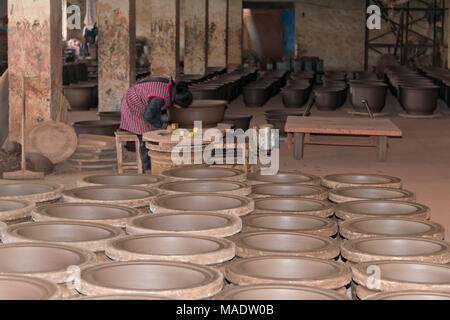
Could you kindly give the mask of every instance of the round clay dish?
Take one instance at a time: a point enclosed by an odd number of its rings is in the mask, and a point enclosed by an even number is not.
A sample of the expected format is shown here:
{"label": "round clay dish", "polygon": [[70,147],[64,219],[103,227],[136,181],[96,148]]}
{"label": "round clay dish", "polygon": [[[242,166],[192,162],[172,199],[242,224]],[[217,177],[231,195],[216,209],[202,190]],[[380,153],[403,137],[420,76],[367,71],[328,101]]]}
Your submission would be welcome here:
{"label": "round clay dish", "polygon": [[240,216],[244,216],[254,211],[254,201],[250,198],[238,196],[212,193],[196,193],[192,194],[184,194],[160,196],[154,199],[150,203],[150,210],[154,213],[175,213],[212,212]]}
{"label": "round clay dish", "polygon": [[252,173],[247,175],[247,178],[251,184],[271,183],[296,184],[307,184],[318,185],[320,181],[319,177],[307,174],[300,173],[286,172],[280,172],[275,175],[263,175],[259,173]]}
{"label": "round clay dish", "polygon": [[289,184],[276,183],[274,184],[258,184],[252,186],[252,197],[255,198],[278,197],[298,197],[321,200],[326,200],[328,197],[328,190],[322,187],[313,185]]}
{"label": "round clay dish", "polygon": [[338,231],[338,226],[336,220],[316,216],[280,213],[278,214],[253,214],[243,218],[243,232],[260,231],[273,231],[292,232],[309,233],[329,237],[335,236]]}
{"label": "round clay dish", "polygon": [[237,181],[217,180],[189,180],[185,181],[177,181],[160,184],[157,190],[165,194],[199,193],[213,193],[228,194],[242,196],[248,196],[251,192],[251,187],[245,183]]}
{"label": "round clay dish", "polygon": [[39,203],[57,200],[61,197],[61,193],[63,190],[63,186],[59,184],[47,182],[29,182],[21,181],[21,182],[2,184],[0,184],[0,200],[22,200]]}
{"label": "round clay dish", "polygon": [[17,200],[0,200],[0,221],[6,221],[4,222],[25,218],[31,216],[31,213],[35,206],[34,202],[15,199]]}
{"label": "round clay dish", "polygon": [[255,199],[255,213],[283,213],[296,214],[311,215],[328,218],[332,216],[334,212],[334,207],[330,202],[311,199],[307,199],[295,197],[273,197],[267,198]]}
{"label": "round clay dish", "polygon": [[66,221],[91,222],[104,224],[116,227],[124,228],[129,220],[139,216],[139,210],[129,207],[109,205],[100,204],[66,203],[59,203],[57,204],[45,205],[32,211],[32,216],[34,221]]}
{"label": "round clay dish", "polygon": [[156,191],[146,188],[130,186],[129,187],[123,186],[101,186],[95,187],[83,187],[63,192],[63,195],[65,202],[74,203],[96,203],[114,205],[121,205],[136,208],[146,207],[153,198],[159,194]]}
{"label": "round clay dish", "polygon": [[33,242],[54,243],[71,246],[95,252],[105,251],[107,241],[117,239],[125,234],[122,229],[111,226],[93,223],[83,222],[55,221],[50,221],[46,222],[31,222],[18,224],[10,226],[3,232],[2,242],[7,243]]}
{"label": "round clay dish", "polygon": [[174,180],[220,180],[241,181],[245,181],[247,177],[247,174],[239,170],[226,168],[199,167],[201,168],[178,168],[165,171],[161,175],[173,181]]}
{"label": "round clay dish", "polygon": [[366,300],[409,300],[407,301],[417,300],[421,301],[426,300],[450,300],[450,293],[443,293],[423,291],[401,291],[397,292],[389,292],[376,294],[368,297]]}
{"label": "round clay dish", "polygon": [[431,238],[439,240],[444,240],[445,231],[442,225],[432,222],[421,220],[413,220],[405,218],[362,218],[360,219],[354,219],[345,221],[340,224],[340,234],[343,238],[351,240],[356,239],[374,237],[398,236],[401,237],[418,237]]}
{"label": "round clay dish", "polygon": [[236,300],[260,301],[269,300],[348,300],[345,296],[338,293],[333,290],[309,287],[284,285],[278,284],[264,284],[262,285],[238,286],[228,288],[213,298],[216,300],[227,300],[225,301]]}
{"label": "round clay dish", "polygon": [[231,241],[218,238],[202,236],[163,234],[155,235],[143,235],[123,237],[109,242],[106,251],[106,255],[114,261],[127,261],[148,260],[173,261],[186,262],[203,265],[212,265],[219,264],[234,258],[235,254],[235,246]]}
{"label": "round clay dish", "polygon": [[188,234],[200,236],[212,236],[220,238],[228,237],[240,232],[242,228],[242,222],[240,218],[235,216],[215,213],[172,213],[152,215],[147,215],[135,218],[128,223],[126,229],[127,233],[132,235],[155,234],[165,233],[180,234]]}
{"label": "round clay dish", "polygon": [[153,294],[189,300],[203,299],[213,296],[222,290],[223,284],[223,275],[217,271],[208,267],[186,263],[157,261],[137,261],[133,262],[118,262],[106,263],[83,268],[81,272],[81,285],[80,292],[85,295],[124,295],[122,294],[130,295]]}
{"label": "round clay dish", "polygon": [[443,264],[450,263],[450,251],[448,242],[438,240],[422,238],[394,237],[376,237],[374,238],[369,238],[344,241],[341,247],[341,253],[342,257],[351,262],[356,263],[371,261],[387,260],[404,261],[419,261]]}
{"label": "round clay dish", "polygon": [[329,200],[335,203],[341,203],[353,201],[364,200],[387,200],[404,201],[415,202],[415,194],[409,191],[400,189],[390,188],[364,187],[349,187],[347,188],[343,188],[332,190],[329,195]]}
{"label": "round clay dish", "polygon": [[319,287],[327,289],[339,289],[348,285],[352,280],[350,267],[342,263],[326,260],[301,257],[275,256],[270,257],[260,257],[237,260],[226,265],[225,274],[227,280],[232,283],[238,285],[265,284],[273,283],[291,285],[303,285],[311,287]]}
{"label": "round clay dish", "polygon": [[149,300],[175,300],[168,297],[161,296],[155,295],[101,295],[99,296],[89,296],[78,298],[72,299],[75,300],[86,300],[115,301],[117,300],[122,301],[126,301],[130,300],[134,301]]}
{"label": "round clay dish", "polygon": [[327,188],[331,189],[335,189],[348,187],[367,186],[375,187],[398,188],[402,188],[402,181],[398,178],[390,176],[379,175],[375,174],[336,174],[334,175],[329,175],[321,179],[321,185]]}
{"label": "round clay dish", "polygon": [[355,201],[338,204],[335,211],[336,216],[340,219],[345,220],[360,218],[380,217],[381,218],[402,218],[413,219],[428,220],[430,217],[430,209],[426,206],[420,204],[408,202],[389,200],[364,200],[362,201]]}
{"label": "round clay dish", "polygon": [[105,185],[133,186],[142,187],[154,187],[165,181],[165,178],[158,176],[153,175],[131,174],[102,174],[100,175],[94,175],[85,177],[78,181],[78,187],[96,186]]}
{"label": "round clay dish", "polygon": [[257,257],[261,256],[282,255],[308,257],[326,259],[333,259],[339,256],[339,247],[338,242],[334,239],[327,237],[303,233],[285,232],[254,232],[242,233],[234,236],[230,239],[236,244],[236,255],[243,258]]}
{"label": "round clay dish", "polygon": [[60,297],[60,292],[57,285],[49,281],[37,278],[14,275],[0,275],[0,300],[53,300]]}

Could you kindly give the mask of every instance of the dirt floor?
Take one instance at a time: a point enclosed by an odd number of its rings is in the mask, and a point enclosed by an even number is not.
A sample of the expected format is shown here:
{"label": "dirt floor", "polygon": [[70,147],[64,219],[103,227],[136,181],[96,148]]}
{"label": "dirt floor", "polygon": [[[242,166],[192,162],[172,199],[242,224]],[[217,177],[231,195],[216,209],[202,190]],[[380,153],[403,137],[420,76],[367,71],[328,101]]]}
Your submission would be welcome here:
{"label": "dirt floor", "polygon": [[[389,139],[388,161],[384,163],[376,162],[376,148],[319,146],[305,146],[305,159],[299,162],[293,158],[293,152],[287,148],[286,143],[282,143],[280,165],[280,169],[284,171],[296,170],[321,176],[334,173],[374,173],[391,175],[399,177],[404,181],[404,188],[417,193],[417,201],[431,207],[433,220],[442,224],[446,227],[446,238],[450,239],[450,121],[449,108],[440,100],[439,112],[443,115],[436,119],[405,119],[398,116],[402,109],[393,97],[389,95],[387,106],[385,110],[396,125],[403,130],[404,137],[400,139]],[[228,112],[250,114],[254,115],[253,124],[264,123],[264,111],[270,109],[279,109],[283,108],[280,94],[270,100],[263,108],[245,108],[241,96],[231,104]],[[46,179],[62,183],[68,188],[73,188],[76,184],[76,179],[96,172],[52,175]],[[70,122],[97,119],[95,110],[87,112],[70,112]],[[312,115],[329,116],[350,116],[346,111],[350,106],[348,100],[346,105],[337,112],[321,112],[313,108]]]}

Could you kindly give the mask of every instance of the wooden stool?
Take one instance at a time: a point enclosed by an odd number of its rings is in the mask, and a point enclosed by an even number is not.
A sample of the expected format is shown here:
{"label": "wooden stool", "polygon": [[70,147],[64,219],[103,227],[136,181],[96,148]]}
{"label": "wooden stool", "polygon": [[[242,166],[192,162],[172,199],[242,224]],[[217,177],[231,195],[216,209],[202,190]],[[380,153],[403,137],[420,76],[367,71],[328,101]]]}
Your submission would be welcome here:
{"label": "wooden stool", "polygon": [[[120,174],[124,173],[124,170],[137,170],[139,174],[143,174],[143,170],[142,161],[140,155],[140,141],[136,135],[125,131],[116,131],[115,135],[116,139],[117,160],[118,172]],[[136,162],[132,162],[126,163],[123,162],[123,149],[127,142],[134,142],[136,147]]]}

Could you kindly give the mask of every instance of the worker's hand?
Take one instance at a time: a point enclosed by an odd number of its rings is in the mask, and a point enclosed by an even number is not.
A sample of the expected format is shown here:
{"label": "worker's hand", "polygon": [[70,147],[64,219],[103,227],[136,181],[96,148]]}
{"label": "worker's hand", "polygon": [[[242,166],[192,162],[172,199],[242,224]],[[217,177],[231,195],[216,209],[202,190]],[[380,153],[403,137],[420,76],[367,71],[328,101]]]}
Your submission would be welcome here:
{"label": "worker's hand", "polygon": [[178,105],[174,104],[173,106],[178,109],[182,109],[182,107]]}

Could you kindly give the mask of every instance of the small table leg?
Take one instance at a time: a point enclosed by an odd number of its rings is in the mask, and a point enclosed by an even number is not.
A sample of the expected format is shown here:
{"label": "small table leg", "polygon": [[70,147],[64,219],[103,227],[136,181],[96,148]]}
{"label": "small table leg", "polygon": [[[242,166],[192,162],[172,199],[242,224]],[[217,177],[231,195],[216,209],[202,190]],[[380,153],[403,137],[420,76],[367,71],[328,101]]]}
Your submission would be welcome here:
{"label": "small table leg", "polygon": [[303,133],[294,133],[294,158],[298,160],[302,160],[303,159],[304,149],[304,144],[305,134]]}
{"label": "small table leg", "polygon": [[377,161],[381,162],[385,162],[387,158],[387,148],[388,150],[387,136],[379,136],[378,138],[377,151],[378,155],[377,156]]}

